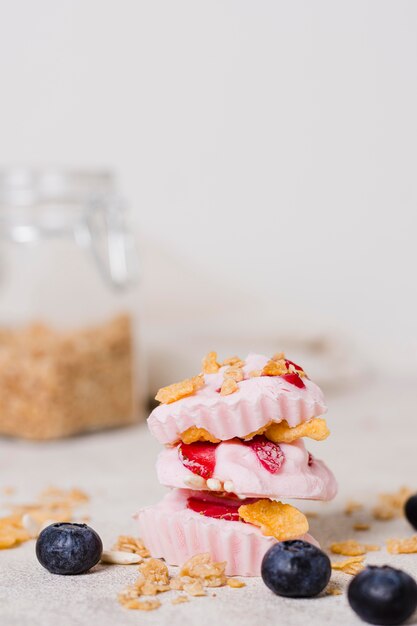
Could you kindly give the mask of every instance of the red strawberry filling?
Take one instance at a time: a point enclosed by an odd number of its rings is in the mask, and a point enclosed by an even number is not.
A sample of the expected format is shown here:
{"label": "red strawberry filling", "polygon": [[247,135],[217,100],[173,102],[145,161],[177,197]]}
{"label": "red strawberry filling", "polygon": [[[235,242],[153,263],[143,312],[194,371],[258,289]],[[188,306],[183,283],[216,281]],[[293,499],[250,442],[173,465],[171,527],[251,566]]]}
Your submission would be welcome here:
{"label": "red strawberry filling", "polygon": [[305,388],[305,385],[301,377],[300,377],[298,373],[288,373],[290,374],[286,374],[282,375],[282,378],[289,383],[294,385],[298,387],[299,388]]}
{"label": "red strawberry filling", "polygon": [[260,435],[247,442],[245,442],[255,453],[263,467],[269,472],[273,474],[277,473],[280,469],[285,460],[285,456],[279,445],[269,440],[265,436]]}
{"label": "red strawberry filling", "polygon": [[185,467],[195,474],[196,474],[207,480],[213,476],[215,465],[215,455],[217,444],[202,442],[197,442],[190,444],[181,443],[178,448],[179,458]]}
{"label": "red strawberry filling", "polygon": [[205,516],[217,519],[222,519],[232,521],[240,521],[238,510],[242,504],[242,500],[235,504],[230,502],[220,502],[208,501],[193,497],[189,497],[187,503],[187,507],[192,510]]}

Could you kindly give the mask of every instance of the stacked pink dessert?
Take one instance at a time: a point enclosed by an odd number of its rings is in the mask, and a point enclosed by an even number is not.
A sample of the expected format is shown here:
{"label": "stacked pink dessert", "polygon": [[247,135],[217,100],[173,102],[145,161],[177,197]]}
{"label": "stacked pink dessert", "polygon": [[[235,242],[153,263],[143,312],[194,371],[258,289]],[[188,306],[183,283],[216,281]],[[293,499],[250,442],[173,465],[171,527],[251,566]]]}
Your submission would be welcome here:
{"label": "stacked pink dessert", "polygon": [[161,389],[155,398],[162,403],[151,414],[148,420],[150,431],[165,447],[157,459],[157,471],[159,482],[171,490],[159,504],[142,509],[137,515],[141,536],[154,557],[163,558],[171,565],[179,565],[197,553],[208,552],[217,561],[227,561],[227,574],[232,575],[259,575],[262,558],[267,549],[277,541],[300,538],[317,543],[308,532],[308,519],[296,508],[281,501],[291,499],[329,500],[334,497],[337,487],[334,477],[324,463],[311,455],[305,448],[303,436],[322,441],[330,434],[322,416],[326,410],[321,389],[307,377],[303,369],[280,353],[270,359],[262,355],[250,354],[244,361],[235,356],[220,364],[214,351],[203,359],[203,372],[197,376]]}

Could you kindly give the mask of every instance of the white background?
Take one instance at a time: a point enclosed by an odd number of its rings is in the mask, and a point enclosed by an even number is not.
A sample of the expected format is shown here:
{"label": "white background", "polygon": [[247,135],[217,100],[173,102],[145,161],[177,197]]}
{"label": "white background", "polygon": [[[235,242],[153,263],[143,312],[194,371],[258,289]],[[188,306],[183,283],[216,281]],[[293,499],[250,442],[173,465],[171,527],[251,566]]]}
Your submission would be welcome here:
{"label": "white background", "polygon": [[285,335],[339,337],[369,366],[409,370],[416,365],[417,52],[417,2],[397,0],[301,1],[257,0],[1,0],[0,5],[0,155],[2,163],[57,163],[81,166],[110,166],[118,172],[121,186],[130,203],[138,236],[142,242],[148,342],[156,355],[171,340],[171,349],[191,354],[201,347],[190,336],[210,348],[227,337],[249,337],[254,346]]}

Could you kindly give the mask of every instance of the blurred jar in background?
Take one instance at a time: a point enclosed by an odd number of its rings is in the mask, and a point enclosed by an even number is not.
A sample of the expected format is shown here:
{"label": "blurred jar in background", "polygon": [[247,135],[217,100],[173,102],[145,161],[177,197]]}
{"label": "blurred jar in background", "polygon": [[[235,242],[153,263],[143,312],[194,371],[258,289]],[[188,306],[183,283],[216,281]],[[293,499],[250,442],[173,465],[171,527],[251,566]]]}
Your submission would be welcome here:
{"label": "blurred jar in background", "polygon": [[133,423],[140,413],[141,383],[143,373],[139,367],[137,261],[132,237],[127,227],[125,214],[111,173],[63,170],[12,169],[0,171],[0,434],[36,439],[49,439]]}

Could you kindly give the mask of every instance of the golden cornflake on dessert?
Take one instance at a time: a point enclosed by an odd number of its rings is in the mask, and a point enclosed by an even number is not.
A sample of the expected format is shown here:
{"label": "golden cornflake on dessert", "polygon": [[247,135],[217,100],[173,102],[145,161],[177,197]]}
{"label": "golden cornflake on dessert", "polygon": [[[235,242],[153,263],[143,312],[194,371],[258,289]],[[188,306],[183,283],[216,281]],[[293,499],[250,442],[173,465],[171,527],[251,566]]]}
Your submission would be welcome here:
{"label": "golden cornflake on dessert", "polygon": [[262,370],[253,370],[249,372],[249,378],[260,377],[262,374]]}
{"label": "golden cornflake on dessert", "polygon": [[228,358],[223,361],[222,366],[229,365],[229,366],[242,367],[244,366],[244,361],[237,356],[233,356]]}
{"label": "golden cornflake on dessert", "polygon": [[335,562],[331,562],[332,569],[337,570],[350,575],[354,576],[364,569],[364,556],[355,556],[349,558],[342,561]]}
{"label": "golden cornflake on dessert", "polygon": [[217,361],[217,352],[210,352],[203,358],[202,365],[202,372],[205,374],[210,374],[217,373],[221,366]]}
{"label": "golden cornflake on dessert", "polygon": [[276,443],[290,443],[302,437],[308,437],[317,441],[321,441],[325,439],[329,436],[330,432],[327,426],[325,419],[321,418],[314,418],[306,422],[300,424],[294,427],[290,427],[286,421],[271,424],[265,432],[265,436],[272,441]]}
{"label": "golden cornflake on dessert", "polygon": [[279,541],[296,538],[307,533],[309,526],[306,516],[293,506],[270,500],[263,499],[250,504],[240,506],[238,510],[239,516],[245,521],[260,527],[262,533],[266,536],[273,536]]}
{"label": "golden cornflake on dessert", "polygon": [[224,379],[232,379],[236,381],[237,382],[241,382],[244,378],[243,370],[242,369],[235,366],[233,367],[229,367],[224,373]]}
{"label": "golden cornflake on dessert", "polygon": [[344,510],[345,515],[349,516],[353,514],[355,512],[359,511],[363,509],[363,504],[360,503],[354,500],[349,500],[346,504]]}
{"label": "golden cornflake on dessert", "polygon": [[239,388],[237,382],[232,378],[226,378],[223,383],[221,387],[220,394],[224,396],[232,394],[236,392]]}
{"label": "golden cornflake on dessert", "polygon": [[130,536],[123,536],[119,536],[117,541],[114,545],[112,549],[117,551],[133,553],[137,554],[144,558],[150,557],[149,550],[145,546],[141,539]]}
{"label": "golden cornflake on dessert", "polygon": [[274,354],[271,359],[273,361],[285,361],[285,354],[284,352],[280,352]]}
{"label": "golden cornflake on dessert", "polygon": [[225,570],[226,562],[213,562],[213,561],[208,553],[202,553],[191,557],[181,568],[179,573],[180,577],[188,577],[199,580],[207,587],[216,587],[223,586],[226,582]]}
{"label": "golden cornflake on dessert", "polygon": [[227,581],[226,585],[232,588],[241,588],[246,586],[246,583],[242,581],[235,578],[228,578]]}
{"label": "golden cornflake on dessert", "polygon": [[190,444],[199,441],[205,441],[213,443],[219,443],[221,440],[215,437],[205,429],[192,426],[180,434],[180,438],[182,442],[186,444]]}
{"label": "golden cornflake on dessert", "polygon": [[356,531],[366,531],[370,530],[371,526],[369,524],[365,523],[355,523],[352,528]]}
{"label": "golden cornflake on dessert", "polygon": [[347,556],[358,556],[363,555],[371,551],[376,551],[380,549],[380,547],[376,545],[370,544],[362,544],[354,540],[345,540],[347,541],[334,543],[330,545],[330,549],[332,553]]}
{"label": "golden cornflake on dessert", "polygon": [[169,385],[160,389],[155,397],[156,400],[164,404],[169,404],[183,398],[194,394],[198,390],[204,386],[204,375],[199,375],[192,378],[186,379],[180,382]]}
{"label": "golden cornflake on dessert", "polygon": [[285,361],[277,361],[271,360],[266,363],[262,370],[261,376],[281,376],[288,373],[288,370],[286,366]]}
{"label": "golden cornflake on dessert", "polygon": [[417,535],[412,536],[412,537],[404,539],[390,539],[386,541],[387,547],[388,552],[392,554],[408,554],[417,553]]}
{"label": "golden cornflake on dessert", "polygon": [[375,519],[382,521],[386,521],[403,516],[404,506],[408,498],[412,495],[412,491],[407,487],[401,487],[398,492],[378,494],[378,503],[374,508],[372,512]]}

